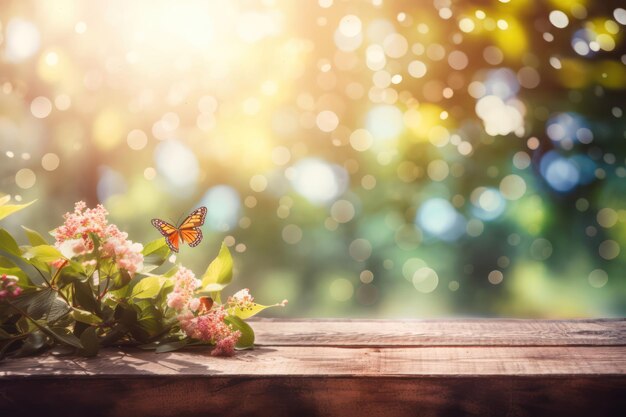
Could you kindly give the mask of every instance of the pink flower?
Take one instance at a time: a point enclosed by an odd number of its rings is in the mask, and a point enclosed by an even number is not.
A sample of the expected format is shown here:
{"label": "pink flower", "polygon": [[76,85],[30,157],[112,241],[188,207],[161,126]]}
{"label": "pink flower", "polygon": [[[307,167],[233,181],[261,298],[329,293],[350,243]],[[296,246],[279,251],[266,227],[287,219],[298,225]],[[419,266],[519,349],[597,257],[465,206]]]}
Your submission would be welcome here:
{"label": "pink flower", "polygon": [[191,311],[196,312],[200,306],[200,299],[198,298],[193,298],[188,302],[187,306]]}
{"label": "pink flower", "polygon": [[[103,258],[109,258],[113,259],[118,268],[124,269],[132,275],[143,268],[143,245],[129,241],[127,233],[120,231],[115,224],[108,224],[107,218],[108,212],[101,204],[93,209],[88,209],[83,201],[75,203],[74,212],[64,214],[65,223],[54,230],[55,245],[63,255],[69,258],[90,254],[95,246],[89,234],[95,234],[101,241],[100,254]],[[59,261],[54,261],[53,266],[59,267],[63,264]],[[90,263],[91,259],[84,262]]]}
{"label": "pink flower", "polygon": [[168,294],[167,301],[168,306],[179,312],[189,308],[189,303],[192,301],[195,290],[200,284],[199,280],[197,280],[193,272],[185,267],[180,267],[174,276],[174,288],[172,292]]}
{"label": "pink flower", "polygon": [[241,334],[239,331],[235,331],[228,336],[218,341],[217,342],[215,347],[211,353],[211,355],[216,356],[232,356],[234,353],[236,344]]}
{"label": "pink flower", "polygon": [[174,289],[167,297],[167,305],[178,312],[177,318],[181,329],[188,337],[217,345],[211,354],[226,356],[234,354],[234,348],[241,334],[240,332],[232,329],[224,320],[227,314],[223,306],[214,307],[209,309],[200,308],[201,302],[199,298],[194,297],[195,290],[200,286],[200,281],[196,279],[192,271],[181,266],[174,276]]}
{"label": "pink flower", "polygon": [[224,321],[227,314],[224,306],[213,306],[201,309],[201,299],[194,297],[195,291],[201,284],[192,271],[181,266],[174,276],[174,289],[167,297],[167,305],[178,312],[177,319],[181,329],[188,337],[216,345],[211,355],[231,356],[234,352],[235,346],[242,333],[234,329]]}
{"label": "pink flower", "polygon": [[230,327],[224,320],[226,313],[222,305],[211,310],[205,314],[196,316],[189,310],[179,314],[178,318],[181,328],[189,337],[211,343],[216,345],[211,354],[215,356],[233,356],[236,343],[241,336],[241,332]]}
{"label": "pink flower", "polygon": [[89,247],[89,251],[93,250],[93,243],[89,238],[89,233],[93,233],[103,240],[106,237],[105,232],[108,226],[106,217],[108,214],[107,210],[100,204],[94,209],[87,209],[85,203],[81,201],[75,204],[74,212],[64,214],[65,223],[54,230],[54,234],[56,241],[56,245],[58,246],[67,240],[79,238],[85,240],[85,246]]}
{"label": "pink flower", "polygon": [[9,276],[3,273],[0,277],[0,301],[7,298],[13,298],[18,296],[22,293],[22,288],[17,285],[18,278],[14,276]]}
{"label": "pink flower", "polygon": [[245,288],[235,293],[234,295],[230,297],[234,302],[239,303],[248,304],[253,303],[254,299],[254,298],[250,293],[248,288]]}
{"label": "pink flower", "polygon": [[180,293],[176,292],[171,292],[167,297],[167,305],[177,311],[183,310],[188,304],[188,299]]}
{"label": "pink flower", "polygon": [[108,237],[103,243],[101,249],[101,253],[103,257],[110,257],[114,259],[118,267],[126,270],[132,275],[143,268],[143,257],[142,253],[143,247],[141,244],[127,240],[127,234],[123,232],[119,232],[119,234]]}

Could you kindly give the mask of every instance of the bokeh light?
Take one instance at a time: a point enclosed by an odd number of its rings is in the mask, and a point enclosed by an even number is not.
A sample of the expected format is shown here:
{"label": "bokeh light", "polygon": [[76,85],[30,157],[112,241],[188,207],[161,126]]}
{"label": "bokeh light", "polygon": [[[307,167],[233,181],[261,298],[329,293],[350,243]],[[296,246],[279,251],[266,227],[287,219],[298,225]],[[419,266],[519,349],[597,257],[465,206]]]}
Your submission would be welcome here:
{"label": "bokeh light", "polygon": [[27,20],[18,17],[14,17],[7,22],[3,22],[6,26],[6,36],[4,56],[8,61],[21,61],[30,57],[36,53],[40,46],[40,33],[35,24]]}
{"label": "bokeh light", "polygon": [[200,202],[207,207],[208,211],[207,216],[205,221],[208,227],[216,231],[225,232],[230,230],[237,225],[240,217],[241,203],[239,193],[232,187],[225,185],[216,185],[208,190]]}
{"label": "bokeh light", "polygon": [[313,158],[307,158],[298,162],[293,168],[291,182],[295,191],[314,203],[327,203],[335,199],[343,193],[347,185],[347,174],[343,168],[337,166],[333,166],[319,159]]}
{"label": "bokeh light", "polygon": [[175,223],[201,204],[208,208],[202,244],[182,252],[175,258],[200,274],[222,240],[232,249],[240,284],[267,300],[277,294],[290,299],[289,308],[270,313],[303,316],[417,317],[463,315],[554,317],[623,316],[626,312],[626,98],[625,7],[618,1],[381,1],[285,0],[235,2],[219,0],[105,2],[9,0],[1,3],[0,26],[0,194],[16,202],[38,201],[32,208],[4,221],[2,227],[21,237],[20,223],[43,232],[54,227],[77,200],[105,204],[113,220],[136,241],[146,242],[161,237],[149,222],[154,216]]}

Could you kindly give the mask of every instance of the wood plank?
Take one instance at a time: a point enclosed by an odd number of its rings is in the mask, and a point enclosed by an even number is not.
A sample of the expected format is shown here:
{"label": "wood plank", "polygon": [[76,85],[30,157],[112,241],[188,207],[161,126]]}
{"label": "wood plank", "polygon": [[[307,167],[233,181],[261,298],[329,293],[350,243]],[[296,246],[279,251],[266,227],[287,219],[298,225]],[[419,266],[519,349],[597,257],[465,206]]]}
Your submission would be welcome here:
{"label": "wood plank", "polygon": [[209,350],[204,348],[160,354],[136,350],[104,350],[97,358],[59,358],[51,356],[6,360],[0,367],[0,383],[4,385],[9,380],[38,377],[97,376],[109,377],[159,375],[196,376],[234,376],[242,377],[295,376],[299,377],[322,376],[340,377],[351,376],[377,377],[456,376],[607,376],[626,375],[626,346],[566,347],[425,347],[403,348],[360,348],[275,346],[240,352],[234,358],[217,358],[209,356]]}
{"label": "wood plank", "polygon": [[626,345],[626,319],[545,320],[497,319],[398,320],[384,320],[274,319],[256,319],[251,324],[257,334],[256,344],[263,346],[435,346],[573,346]]}
{"label": "wood plank", "polygon": [[106,349],[96,358],[61,357],[47,356],[0,361],[0,415],[23,416],[41,415],[142,416],[233,416],[268,415],[277,416],[356,415],[413,416],[500,415],[523,416],[621,416],[626,406],[626,345],[624,341],[624,320],[539,321],[462,319],[385,321],[359,320],[260,320],[253,323],[260,343],[256,350],[240,352],[233,358],[212,358],[208,347],[161,354],[133,349]]}
{"label": "wood plank", "polygon": [[492,378],[460,377],[381,378],[275,377],[232,377],[216,375],[211,377],[178,378],[159,376],[143,376],[130,378],[76,377],[14,381],[10,384],[0,384],[0,414],[13,417],[20,416],[148,416],[152,417],[217,416],[337,416],[418,416],[422,417],[439,416],[565,416],[572,417],[621,416],[626,406],[626,380],[622,378],[575,377],[571,378],[499,377]]}

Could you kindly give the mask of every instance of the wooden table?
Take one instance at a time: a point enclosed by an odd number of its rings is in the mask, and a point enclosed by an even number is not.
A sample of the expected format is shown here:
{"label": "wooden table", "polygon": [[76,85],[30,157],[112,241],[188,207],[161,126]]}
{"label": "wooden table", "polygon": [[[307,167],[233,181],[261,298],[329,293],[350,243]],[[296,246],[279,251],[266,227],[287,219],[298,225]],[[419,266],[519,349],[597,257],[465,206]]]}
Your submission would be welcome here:
{"label": "wooden table", "polygon": [[171,416],[289,416],[328,415],[353,416],[448,416],[465,415],[488,416],[579,416],[626,415],[626,319],[561,321],[464,319],[460,320],[398,321],[357,320],[260,320],[251,322],[257,333],[257,348],[239,353],[234,358],[215,358],[204,348],[161,354],[131,349],[108,349],[93,359],[45,357],[10,359],[0,363],[0,416],[48,416],[52,415]]}

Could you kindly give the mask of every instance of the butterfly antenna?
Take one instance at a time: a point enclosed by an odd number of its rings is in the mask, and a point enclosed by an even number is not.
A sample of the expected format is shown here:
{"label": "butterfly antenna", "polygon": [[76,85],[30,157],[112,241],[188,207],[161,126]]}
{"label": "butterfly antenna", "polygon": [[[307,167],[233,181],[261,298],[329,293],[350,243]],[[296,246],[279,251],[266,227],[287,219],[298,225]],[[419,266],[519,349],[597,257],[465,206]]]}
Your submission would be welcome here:
{"label": "butterfly antenna", "polygon": [[174,223],[173,224],[177,227],[181,224],[179,223],[181,219],[184,214],[185,213],[181,213],[177,219],[178,220]]}
{"label": "butterfly antenna", "polygon": [[176,226],[177,226],[178,223],[173,221],[171,217],[168,216],[166,219],[167,221],[168,222],[173,225]]}

